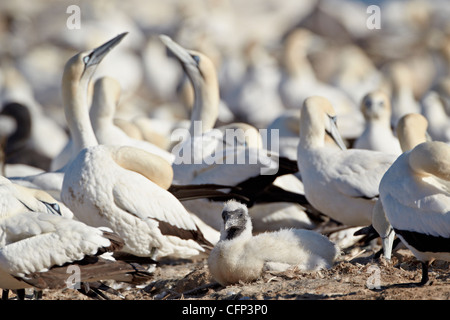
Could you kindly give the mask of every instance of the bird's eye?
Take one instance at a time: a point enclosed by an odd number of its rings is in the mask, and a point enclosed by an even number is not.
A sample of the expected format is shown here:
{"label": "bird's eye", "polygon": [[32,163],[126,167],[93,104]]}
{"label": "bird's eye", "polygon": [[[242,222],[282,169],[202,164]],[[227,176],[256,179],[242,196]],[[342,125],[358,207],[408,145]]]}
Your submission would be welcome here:
{"label": "bird's eye", "polygon": [[200,57],[197,55],[192,55],[192,57],[196,63],[198,66],[200,62]]}
{"label": "bird's eye", "polygon": [[335,124],[337,124],[337,116],[329,116],[330,120]]}
{"label": "bird's eye", "polygon": [[54,210],[60,214],[61,214],[60,206],[56,203],[55,203],[51,204],[51,205]]}
{"label": "bird's eye", "polygon": [[59,204],[55,203],[49,203],[44,201],[40,201],[45,204],[49,213],[54,214],[62,215]]}
{"label": "bird's eye", "polygon": [[89,54],[88,56],[83,57],[83,62],[86,64],[89,62],[90,58]]}

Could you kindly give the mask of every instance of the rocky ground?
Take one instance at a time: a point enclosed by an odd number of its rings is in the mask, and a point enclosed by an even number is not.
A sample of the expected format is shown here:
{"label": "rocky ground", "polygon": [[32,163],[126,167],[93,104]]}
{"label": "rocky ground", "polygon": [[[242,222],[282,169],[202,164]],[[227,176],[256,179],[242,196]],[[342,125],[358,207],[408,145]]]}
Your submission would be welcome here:
{"label": "rocky ground", "polygon": [[[422,287],[414,286],[421,278],[421,265],[407,249],[399,250],[389,263],[382,257],[378,260],[373,260],[374,249],[380,249],[375,246],[373,249],[355,247],[346,251],[331,269],[318,272],[301,272],[294,269],[279,273],[266,273],[257,281],[250,283],[241,283],[225,287],[220,286],[212,279],[205,261],[165,261],[156,269],[153,279],[140,288],[119,289],[122,297],[110,295],[113,300],[296,300],[450,300],[450,283],[449,262],[435,261],[430,268],[430,278],[433,284]],[[71,289],[63,290],[44,290],[42,300],[87,300],[88,298]]]}

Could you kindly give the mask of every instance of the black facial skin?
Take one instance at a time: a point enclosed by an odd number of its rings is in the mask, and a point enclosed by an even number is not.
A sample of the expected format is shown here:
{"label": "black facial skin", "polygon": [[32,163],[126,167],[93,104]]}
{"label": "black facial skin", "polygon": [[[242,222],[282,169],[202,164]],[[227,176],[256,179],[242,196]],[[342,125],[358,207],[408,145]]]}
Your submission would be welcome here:
{"label": "black facial skin", "polygon": [[225,239],[228,240],[229,240],[233,239],[237,237],[243,232],[244,228],[238,227],[232,227],[227,230],[227,234]]}
{"label": "black facial skin", "polygon": [[224,211],[222,212],[222,216],[224,223],[230,219],[236,220],[235,221],[234,225],[227,229],[227,234],[225,239],[230,240],[237,237],[244,231],[246,223],[246,219],[244,210],[242,209],[236,209],[238,210],[230,211]]}

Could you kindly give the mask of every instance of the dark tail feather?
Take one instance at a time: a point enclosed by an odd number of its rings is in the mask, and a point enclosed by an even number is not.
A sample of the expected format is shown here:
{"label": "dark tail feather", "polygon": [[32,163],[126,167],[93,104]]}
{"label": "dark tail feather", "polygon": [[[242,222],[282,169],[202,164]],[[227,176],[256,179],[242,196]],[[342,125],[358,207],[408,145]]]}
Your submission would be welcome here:
{"label": "dark tail feather", "polygon": [[[171,185],[168,191],[172,193],[178,200],[183,201],[198,199],[209,199],[213,201],[225,201],[229,200],[234,199],[246,202],[250,200],[235,192],[239,187],[226,186],[222,185],[210,184],[200,184],[198,185]],[[229,192],[221,191],[219,190],[229,189]]]}
{"label": "dark tail feather", "polygon": [[81,283],[79,288],[76,290],[78,291],[84,295],[93,299],[100,300],[110,300],[110,298],[104,293],[108,293],[117,296],[121,298],[124,298],[118,291],[100,282],[91,282],[89,283]]}

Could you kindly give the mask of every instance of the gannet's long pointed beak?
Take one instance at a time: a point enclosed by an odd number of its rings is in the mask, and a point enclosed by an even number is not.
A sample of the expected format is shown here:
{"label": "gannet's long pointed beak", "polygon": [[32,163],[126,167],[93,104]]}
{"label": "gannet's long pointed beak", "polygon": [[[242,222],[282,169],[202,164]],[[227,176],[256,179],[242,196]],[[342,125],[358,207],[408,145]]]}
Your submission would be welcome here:
{"label": "gannet's long pointed beak", "polygon": [[344,150],[348,149],[347,148],[338,130],[336,123],[336,117],[330,117],[330,130],[326,132],[332,137],[332,138],[339,147],[340,149]]}
{"label": "gannet's long pointed beak", "polygon": [[195,88],[193,89],[199,89],[202,76],[199,67],[200,60],[199,56],[191,54],[191,52],[178,44],[169,37],[165,35],[160,35],[161,40],[181,63],[183,69],[191,80]]}
{"label": "gannet's long pointed beak", "polygon": [[196,64],[195,60],[193,58],[188,51],[170,38],[169,36],[165,35],[160,35],[161,40],[166,46],[177,58],[183,64]]}
{"label": "gannet's long pointed beak", "polygon": [[102,60],[114,47],[118,45],[121,41],[128,33],[129,32],[124,32],[100,46],[92,50],[90,54],[84,58],[86,59],[87,57],[87,61],[85,61],[86,67],[99,64]]}

